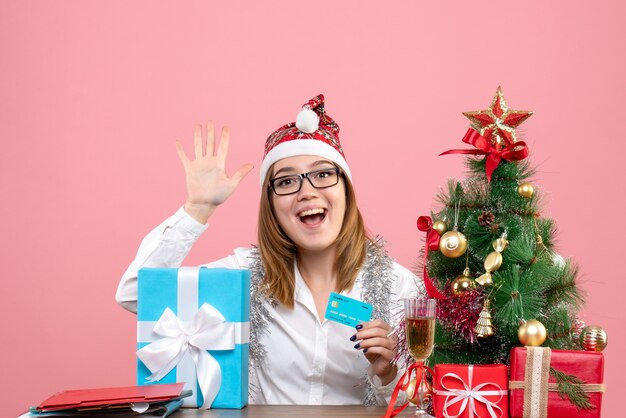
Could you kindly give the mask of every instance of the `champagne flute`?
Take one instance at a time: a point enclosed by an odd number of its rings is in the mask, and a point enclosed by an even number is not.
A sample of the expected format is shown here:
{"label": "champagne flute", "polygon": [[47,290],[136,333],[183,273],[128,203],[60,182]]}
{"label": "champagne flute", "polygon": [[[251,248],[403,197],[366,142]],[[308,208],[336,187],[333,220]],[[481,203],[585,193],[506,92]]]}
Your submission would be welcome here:
{"label": "champagne flute", "polygon": [[[404,300],[404,305],[406,332],[408,350],[415,362],[422,363],[430,356],[434,347],[435,322],[436,314],[436,300],[431,298],[413,298]],[[415,383],[415,389],[412,398],[416,404],[416,411],[414,416],[419,417],[433,417],[425,409],[432,397],[429,392],[425,374],[422,369],[421,376],[418,377]]]}

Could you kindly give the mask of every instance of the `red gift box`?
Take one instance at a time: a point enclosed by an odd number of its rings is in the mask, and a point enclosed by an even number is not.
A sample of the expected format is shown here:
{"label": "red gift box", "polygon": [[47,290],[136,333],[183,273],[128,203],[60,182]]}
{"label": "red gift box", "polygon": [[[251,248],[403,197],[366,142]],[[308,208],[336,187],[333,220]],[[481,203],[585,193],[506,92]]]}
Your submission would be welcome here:
{"label": "red gift box", "polygon": [[439,364],[435,366],[434,387],[434,411],[437,418],[457,417],[462,418],[508,418],[508,371],[506,365],[469,365]]}
{"label": "red gift box", "polygon": [[[533,417],[541,418],[549,416],[551,418],[597,418],[601,416],[601,402],[604,389],[603,382],[603,353],[580,351],[552,350],[540,347],[518,347],[511,350],[510,376],[510,410],[512,418]],[[594,409],[578,409],[567,397],[563,398],[558,394],[556,380],[550,373],[549,368],[579,378],[583,383],[580,387],[588,396]]]}

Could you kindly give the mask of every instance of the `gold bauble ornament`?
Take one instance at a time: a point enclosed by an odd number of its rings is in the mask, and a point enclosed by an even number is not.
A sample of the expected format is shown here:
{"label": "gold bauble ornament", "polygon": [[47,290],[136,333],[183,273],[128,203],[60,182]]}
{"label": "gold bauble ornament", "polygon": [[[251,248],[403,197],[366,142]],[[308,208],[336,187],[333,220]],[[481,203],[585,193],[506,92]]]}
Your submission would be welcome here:
{"label": "gold bauble ornament", "polygon": [[482,309],[479,315],[479,318],[476,325],[474,330],[477,336],[481,338],[488,337],[494,334],[493,326],[491,320],[491,315],[489,311],[489,302],[490,301],[486,300]]}
{"label": "gold bauble ornament", "polygon": [[589,325],[584,328],[581,332],[580,337],[580,342],[583,348],[587,351],[601,352],[606,348],[607,344],[607,335],[603,328],[599,326],[593,325]]}
{"label": "gold bauble ornament", "polygon": [[545,341],[547,336],[547,332],[545,327],[540,321],[536,320],[529,320],[520,326],[518,330],[518,337],[521,344],[525,346],[538,346],[542,345]]}
{"label": "gold bauble ornament", "polygon": [[469,268],[465,268],[465,269],[462,275],[457,277],[452,283],[452,294],[455,296],[461,296],[469,292],[474,290],[476,286],[473,279],[469,275]]}
{"label": "gold bauble ornament", "polygon": [[520,196],[528,199],[532,198],[534,193],[534,189],[533,185],[529,182],[524,182],[526,183],[521,183],[518,187],[518,193]]}
{"label": "gold bauble ornament", "polygon": [[440,236],[447,232],[448,228],[446,222],[442,220],[438,220],[433,223],[432,227]]}
{"label": "gold bauble ornament", "polygon": [[447,257],[452,258],[457,258],[465,254],[467,247],[467,241],[466,236],[456,230],[452,230],[444,233],[440,240],[439,244],[439,248],[442,253]]}
{"label": "gold bauble ornament", "polygon": [[[426,377],[422,378],[422,374],[421,370],[416,370],[417,376],[411,379],[407,388],[404,392],[405,392],[407,399],[412,403],[416,405],[420,402],[421,397],[422,402],[433,396],[432,395],[432,386]],[[420,382],[420,387],[416,392],[416,386],[418,379]]]}
{"label": "gold bauble ornament", "polygon": [[417,404],[418,398],[417,393],[415,393],[416,379],[412,378],[409,383],[408,387],[405,391],[406,396],[409,401],[414,404]]}

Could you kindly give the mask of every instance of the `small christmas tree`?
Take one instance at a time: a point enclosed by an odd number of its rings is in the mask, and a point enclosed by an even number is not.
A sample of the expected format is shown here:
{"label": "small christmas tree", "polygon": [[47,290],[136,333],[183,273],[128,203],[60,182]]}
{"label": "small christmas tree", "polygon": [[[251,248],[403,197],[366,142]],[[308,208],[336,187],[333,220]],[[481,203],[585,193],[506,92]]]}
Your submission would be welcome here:
{"label": "small christmas tree", "polygon": [[577,267],[554,252],[555,226],[552,220],[541,216],[539,194],[528,181],[534,173],[526,159],[528,152],[527,144],[518,140],[515,129],[533,112],[509,110],[499,87],[490,107],[486,110],[464,113],[473,125],[462,141],[473,146],[473,149],[448,151],[442,154],[467,154],[468,176],[462,181],[452,180],[436,199],[443,205],[441,210],[419,220],[420,229],[428,233],[424,261],[424,279],[428,292],[439,299],[434,351],[429,360],[429,364],[446,363],[478,364],[495,363],[508,363],[511,347],[523,345],[542,345],[562,349],[578,349],[579,322],[577,315],[584,301],[577,284]]}

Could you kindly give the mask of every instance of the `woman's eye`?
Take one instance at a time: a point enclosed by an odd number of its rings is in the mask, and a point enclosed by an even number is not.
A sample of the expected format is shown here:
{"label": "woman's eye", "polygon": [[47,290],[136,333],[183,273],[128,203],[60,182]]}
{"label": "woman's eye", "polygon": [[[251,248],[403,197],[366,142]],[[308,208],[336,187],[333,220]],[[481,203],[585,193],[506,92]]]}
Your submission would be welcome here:
{"label": "woman's eye", "polygon": [[278,182],[278,187],[288,187],[292,185],[293,185],[294,182],[292,178],[285,178],[287,179],[283,179]]}
{"label": "woman's eye", "polygon": [[318,171],[315,175],[316,177],[321,178],[325,178],[330,176],[334,174],[334,171],[330,170],[326,170]]}

